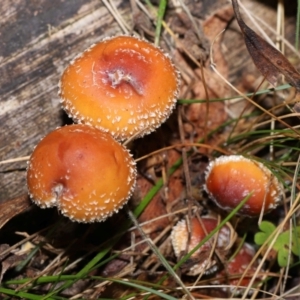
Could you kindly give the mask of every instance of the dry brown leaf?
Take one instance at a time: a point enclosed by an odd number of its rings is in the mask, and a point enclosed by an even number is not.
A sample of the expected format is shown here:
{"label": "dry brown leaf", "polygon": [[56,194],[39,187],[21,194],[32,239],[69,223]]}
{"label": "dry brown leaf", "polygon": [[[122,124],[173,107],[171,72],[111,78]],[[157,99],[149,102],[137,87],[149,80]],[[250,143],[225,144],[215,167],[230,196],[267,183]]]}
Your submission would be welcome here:
{"label": "dry brown leaf", "polygon": [[295,87],[300,92],[300,74],[287,59],[282,53],[268,43],[258,35],[250,28],[246,25],[241,16],[237,0],[232,0],[233,7],[236,18],[240,28],[241,28],[248,51],[253,61],[257,68],[268,81],[274,86],[276,85],[278,77],[281,74],[285,76],[286,80],[290,85]]}

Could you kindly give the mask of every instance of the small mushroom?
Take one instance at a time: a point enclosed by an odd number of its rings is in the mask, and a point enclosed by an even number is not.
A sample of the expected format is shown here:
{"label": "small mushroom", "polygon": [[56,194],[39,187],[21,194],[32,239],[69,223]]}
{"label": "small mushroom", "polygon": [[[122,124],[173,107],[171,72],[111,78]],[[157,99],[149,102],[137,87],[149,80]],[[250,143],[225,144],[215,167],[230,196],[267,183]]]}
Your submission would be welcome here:
{"label": "small mushroom", "polygon": [[[214,248],[215,239],[217,238],[216,245],[216,249],[225,256],[232,246],[236,239],[236,234],[230,223],[227,223],[208,241],[203,244],[196,252],[192,254],[188,261],[185,262],[181,267],[182,271],[188,275],[193,276],[202,273],[209,273],[215,271],[217,268],[216,264],[217,262],[215,255],[211,255]],[[174,227],[171,234],[171,239],[176,257],[180,259],[194,248],[213,230],[218,226],[218,220],[212,217],[201,217],[201,222],[194,216],[190,221],[190,237],[189,232],[185,219],[178,222]]]}
{"label": "small mushroom", "polygon": [[239,211],[239,214],[252,217],[259,216],[262,211],[265,213],[275,208],[280,201],[282,192],[281,186],[277,178],[273,175],[271,171],[262,164],[253,160],[248,159],[238,155],[234,155],[230,156],[222,156],[211,162],[208,167],[206,173],[206,182],[205,189],[213,201],[221,208],[229,211],[236,207],[244,198],[252,192],[252,194],[248,200]]}
{"label": "small mushroom", "polygon": [[75,122],[83,123],[94,126],[104,131],[109,132],[118,140],[123,140],[133,137],[140,137],[153,131],[167,119],[175,106],[179,85],[179,76],[169,57],[158,48],[146,41],[133,36],[119,36],[106,39],[91,47],[73,60],[63,73],[60,83],[60,95],[64,109]]}
{"label": "small mushroom", "polygon": [[[237,287],[247,287],[252,279],[254,274],[257,269],[259,263],[256,260],[249,268],[249,266],[253,259],[256,253],[254,247],[247,243],[244,243],[235,256],[231,260],[226,263],[225,268],[216,274],[216,279],[212,282],[215,284],[224,284],[228,283],[230,286],[230,291],[240,294],[245,290]],[[257,277],[253,284],[256,285],[260,282],[261,278]],[[228,289],[224,286],[223,290],[225,291]],[[245,274],[246,268],[247,272]]]}
{"label": "small mushroom", "polygon": [[42,208],[57,206],[61,213],[73,220],[80,222],[86,222],[103,221],[121,208],[127,202],[133,191],[136,179],[136,170],[135,163],[128,151],[108,134],[87,125],[80,124],[62,127],[53,131],[43,138],[33,151],[29,161],[27,173],[27,181],[29,193],[33,201]]}

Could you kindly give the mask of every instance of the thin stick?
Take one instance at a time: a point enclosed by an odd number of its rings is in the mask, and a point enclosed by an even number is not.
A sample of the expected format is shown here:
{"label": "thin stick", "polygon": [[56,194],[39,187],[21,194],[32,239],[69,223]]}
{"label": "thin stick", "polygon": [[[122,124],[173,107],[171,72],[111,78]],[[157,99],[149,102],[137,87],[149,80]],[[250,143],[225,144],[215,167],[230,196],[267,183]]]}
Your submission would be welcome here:
{"label": "thin stick", "polygon": [[24,156],[22,157],[14,158],[1,161],[0,162],[0,166],[1,164],[5,164],[12,163],[22,161],[28,161],[30,157],[31,156]]}

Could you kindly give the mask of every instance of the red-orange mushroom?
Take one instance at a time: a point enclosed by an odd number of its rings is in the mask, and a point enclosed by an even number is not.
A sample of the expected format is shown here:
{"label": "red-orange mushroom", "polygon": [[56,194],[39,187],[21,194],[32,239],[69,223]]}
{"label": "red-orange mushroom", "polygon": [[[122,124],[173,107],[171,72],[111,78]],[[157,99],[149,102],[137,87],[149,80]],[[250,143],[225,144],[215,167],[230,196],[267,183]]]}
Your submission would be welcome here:
{"label": "red-orange mushroom", "polygon": [[205,188],[213,201],[220,207],[225,210],[231,210],[237,206],[242,200],[252,192],[252,194],[248,200],[239,211],[239,213],[248,216],[258,216],[262,212],[266,213],[277,206],[280,201],[282,192],[278,179],[273,175],[271,171],[262,164],[253,160],[248,159],[238,155],[233,155],[229,156],[222,156],[211,162],[208,167],[206,174],[206,183]]}
{"label": "red-orange mushroom", "polygon": [[[216,278],[213,281],[214,284],[230,284],[230,291],[236,294],[241,294],[250,283],[256,271],[259,264],[258,260],[252,261],[254,259],[256,252],[254,247],[247,243],[244,243],[232,259],[225,264],[225,268],[216,274]],[[261,276],[258,276],[254,282],[254,288],[261,280]],[[227,289],[226,285],[222,288],[225,292]],[[245,287],[243,289],[238,287]],[[250,293],[252,292],[250,289]]]}
{"label": "red-orange mushroom", "polygon": [[[215,255],[211,255],[213,250],[214,239],[217,239],[215,246],[219,253],[226,254],[236,240],[236,234],[230,223],[226,223],[212,238],[201,246],[196,252],[192,254],[189,260],[181,266],[181,270],[186,270],[186,275],[197,275],[203,272],[213,272],[216,268],[216,262]],[[191,218],[190,223],[190,237],[189,234],[189,230],[185,219],[178,222],[173,228],[171,235],[172,243],[176,257],[180,259],[184,255],[192,250],[212,231],[218,226],[218,219],[207,216],[205,217],[201,217],[201,222],[195,217]]]}
{"label": "red-orange mushroom", "polygon": [[117,140],[123,140],[133,136],[140,137],[153,131],[167,119],[175,105],[179,86],[179,76],[168,56],[158,48],[144,40],[130,36],[119,36],[106,39],[88,49],[72,61],[62,75],[60,83],[60,95],[64,109],[75,122],[83,123],[94,126],[104,131],[109,131]]}
{"label": "red-orange mushroom", "polygon": [[134,188],[136,177],[135,163],[128,151],[108,134],[87,125],[79,124],[59,128],[45,136],[34,150],[29,161],[27,173],[27,181],[29,193],[33,201],[43,208],[55,206],[66,216],[73,220],[80,222],[87,222],[102,221],[116,212],[127,202]]}

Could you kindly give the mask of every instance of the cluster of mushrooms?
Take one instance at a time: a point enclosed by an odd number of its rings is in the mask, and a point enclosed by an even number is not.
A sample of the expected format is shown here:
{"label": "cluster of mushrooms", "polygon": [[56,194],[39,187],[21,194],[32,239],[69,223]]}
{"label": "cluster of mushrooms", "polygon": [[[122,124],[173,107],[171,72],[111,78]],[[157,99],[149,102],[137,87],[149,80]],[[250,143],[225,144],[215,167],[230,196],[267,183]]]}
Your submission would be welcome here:
{"label": "cluster of mushrooms", "polygon": [[[61,213],[73,220],[80,222],[104,221],[123,206],[131,196],[136,182],[136,166],[131,154],[120,142],[140,137],[153,131],[167,119],[175,106],[179,88],[179,76],[169,57],[152,44],[132,36],[120,36],[106,39],[91,47],[74,59],[64,72],[60,81],[60,95],[63,108],[76,124],[58,128],[44,137],[34,150],[29,160],[27,176],[29,194],[34,202],[43,208],[57,206]],[[254,217],[275,207],[281,199],[281,187],[276,177],[262,164],[241,156],[233,155],[220,157],[210,163],[206,172],[206,180],[205,189],[212,200],[223,209],[231,210],[249,194],[250,198],[238,213]],[[181,220],[173,229],[172,234],[173,249],[177,257],[181,257],[184,252],[192,250],[202,239],[218,225],[218,219],[204,216],[200,222],[197,218],[192,218],[189,230],[185,220]],[[186,274],[195,275],[213,268],[215,264],[214,256],[206,260],[212,242],[203,245],[191,258],[198,257],[196,262]],[[229,223],[222,227],[215,242],[216,248],[225,254],[230,250],[236,235]],[[245,245],[241,251],[250,255],[249,247]],[[238,262],[239,266],[246,264]]]}
{"label": "cluster of mushrooms", "polygon": [[[243,200],[247,197],[247,202],[239,209],[238,214],[247,217],[257,217],[270,211],[276,207],[280,202],[282,197],[282,187],[278,180],[271,171],[262,164],[258,162],[239,155],[231,155],[229,156],[222,156],[210,162],[206,171],[204,188],[208,194],[210,199],[214,201],[222,210],[231,211]],[[258,261],[253,261],[256,253],[255,248],[251,245],[247,243],[243,243],[237,238],[237,234],[229,222],[226,222],[210,240],[205,242],[200,248],[193,252],[188,261],[181,266],[184,273],[191,276],[202,274],[208,275],[214,273],[215,279],[213,283],[218,284],[230,284],[231,290],[240,293],[242,289],[236,289],[236,286],[248,286],[252,279],[258,265]],[[191,252],[198,245],[203,242],[208,235],[220,225],[220,218],[216,215],[212,213],[205,216],[193,217],[188,222],[184,219],[179,221],[172,229],[171,238],[176,258],[181,259],[187,252]],[[224,269],[220,271],[218,262],[220,259],[226,261],[226,273]],[[257,284],[262,278],[258,277],[252,281]],[[235,252],[234,258],[228,261],[226,258],[230,257]]]}
{"label": "cluster of mushrooms", "polygon": [[119,36],[112,38],[106,39],[92,46],[73,60],[63,73],[59,84],[62,107],[77,124],[62,127],[55,130],[44,137],[34,150],[29,161],[27,175],[27,183],[30,196],[34,202],[43,208],[56,206],[62,214],[75,221],[82,222],[103,221],[121,208],[131,196],[136,182],[136,168],[135,163],[128,149],[118,142],[140,137],[153,131],[167,119],[175,106],[179,88],[179,75],[168,56],[163,53],[160,49],[145,41],[132,36]]}

